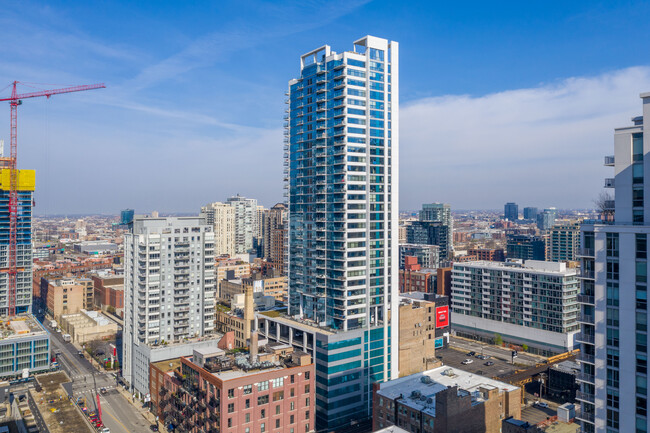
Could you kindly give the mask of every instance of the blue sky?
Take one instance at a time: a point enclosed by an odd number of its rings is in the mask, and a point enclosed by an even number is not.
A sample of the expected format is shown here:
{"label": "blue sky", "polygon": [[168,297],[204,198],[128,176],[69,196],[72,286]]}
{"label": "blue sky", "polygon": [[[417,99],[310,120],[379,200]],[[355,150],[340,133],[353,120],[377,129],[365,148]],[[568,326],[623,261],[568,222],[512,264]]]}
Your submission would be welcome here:
{"label": "blue sky", "polygon": [[[611,169],[602,167],[602,155],[612,153],[613,127],[629,125],[629,118],[642,110],[638,93],[650,90],[650,68],[646,53],[650,37],[645,29],[650,2],[463,2],[461,8],[452,2],[331,1],[273,2],[241,1],[187,2],[101,2],[3,2],[0,88],[16,79],[44,88],[104,81],[108,89],[27,101],[19,108],[19,166],[37,169],[36,213],[113,213],[130,206],[138,211],[195,212],[206,202],[223,200],[236,193],[256,198],[267,207],[282,199],[282,119],[287,81],[298,74],[299,55],[327,42],[336,51],[351,49],[352,41],[368,33],[400,42],[401,110],[401,209],[416,209],[422,202],[445,201],[457,209],[501,207],[508,200],[524,206],[590,207]],[[9,108],[3,106],[6,121],[0,123],[0,137],[8,141]]]}

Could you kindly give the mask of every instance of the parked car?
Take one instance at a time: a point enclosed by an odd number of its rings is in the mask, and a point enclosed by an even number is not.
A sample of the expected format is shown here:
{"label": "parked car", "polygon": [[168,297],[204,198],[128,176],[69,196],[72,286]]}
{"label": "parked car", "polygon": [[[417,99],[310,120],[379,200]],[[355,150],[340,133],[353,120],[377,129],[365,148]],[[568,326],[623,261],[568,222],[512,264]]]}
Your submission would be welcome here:
{"label": "parked car", "polygon": [[547,403],[538,401],[536,403],[535,401],[535,406],[540,408],[544,408],[545,409],[549,407],[549,405]]}
{"label": "parked car", "polygon": [[461,364],[466,365],[473,363],[473,360],[468,358],[461,362]]}
{"label": "parked car", "polygon": [[483,364],[486,366],[490,366],[494,365],[494,362],[492,361],[488,361]]}

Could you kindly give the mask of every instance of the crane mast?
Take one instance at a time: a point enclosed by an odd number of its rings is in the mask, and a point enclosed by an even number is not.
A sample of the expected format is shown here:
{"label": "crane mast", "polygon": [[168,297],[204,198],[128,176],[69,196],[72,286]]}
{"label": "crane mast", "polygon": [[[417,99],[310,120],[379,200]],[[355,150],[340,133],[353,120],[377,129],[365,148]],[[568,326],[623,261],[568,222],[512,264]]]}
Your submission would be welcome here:
{"label": "crane mast", "polygon": [[12,86],[12,92],[10,98],[0,98],[0,101],[8,101],[10,106],[10,157],[0,157],[0,167],[10,170],[10,185],[8,209],[9,213],[9,246],[7,254],[7,267],[0,270],[8,275],[8,299],[6,312],[9,317],[16,315],[17,277],[18,272],[17,253],[18,198],[17,141],[17,109],[24,99],[44,96],[49,99],[52,95],[104,88],[105,84],[86,85],[19,94],[17,90],[18,81],[13,81]]}

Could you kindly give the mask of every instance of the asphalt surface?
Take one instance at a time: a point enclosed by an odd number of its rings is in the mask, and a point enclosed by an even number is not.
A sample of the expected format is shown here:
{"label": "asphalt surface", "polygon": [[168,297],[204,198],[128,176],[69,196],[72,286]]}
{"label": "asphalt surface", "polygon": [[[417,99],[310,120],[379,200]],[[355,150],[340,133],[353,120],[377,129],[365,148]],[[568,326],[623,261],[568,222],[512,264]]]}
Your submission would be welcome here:
{"label": "asphalt surface", "polygon": [[110,429],[111,433],[141,433],[150,432],[149,423],[127,399],[117,391],[117,380],[115,374],[98,371],[86,358],[87,354],[83,357],[78,356],[78,350],[72,343],[64,342],[60,333],[51,329],[46,320],[45,325],[51,332],[52,349],[54,353],[61,353],[57,358],[59,363],[72,379],[73,402],[80,396],[85,398],[86,405],[90,411],[97,411],[97,393],[103,386],[107,390],[106,394],[100,394],[100,402],[102,414],[102,422]]}
{"label": "asphalt surface", "polygon": [[543,408],[533,405],[522,409],[521,415],[521,419],[530,423],[531,424],[537,424],[545,420],[550,417],[557,415],[557,405],[550,402],[546,402],[549,404],[549,408]]}
{"label": "asphalt surface", "polygon": [[[472,351],[485,354],[511,363],[512,359],[511,355],[512,350],[498,346],[490,345],[470,340],[460,338],[452,336],[449,344],[450,346],[467,352]],[[527,366],[533,366],[545,360],[545,358],[540,356],[534,355],[520,351],[514,360],[516,364]]]}
{"label": "asphalt surface", "polygon": [[[435,355],[439,359],[446,365],[476,374],[488,377],[498,377],[507,375],[515,371],[515,366],[504,361],[491,357],[487,360],[483,360],[479,359],[474,356],[468,356],[466,351],[460,351],[450,347],[450,348],[436,350]],[[465,365],[461,362],[467,359],[471,359],[472,363]],[[483,365],[487,362],[493,362],[494,364],[490,366]],[[480,350],[475,354],[480,355]]]}

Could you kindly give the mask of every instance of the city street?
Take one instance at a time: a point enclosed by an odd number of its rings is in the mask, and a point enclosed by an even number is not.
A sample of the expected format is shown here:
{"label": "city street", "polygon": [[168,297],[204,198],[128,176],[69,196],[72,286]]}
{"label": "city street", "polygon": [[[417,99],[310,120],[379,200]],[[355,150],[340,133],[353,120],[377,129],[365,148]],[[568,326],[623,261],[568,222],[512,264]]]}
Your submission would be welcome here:
{"label": "city street", "polygon": [[[473,351],[477,353],[491,356],[495,358],[510,362],[512,361],[511,354],[512,351],[509,349],[483,343],[451,336],[449,346],[467,352]],[[534,355],[520,351],[515,359],[515,364],[533,366],[544,361],[546,359],[540,356]]]}
{"label": "city street", "polygon": [[102,387],[106,388],[106,394],[100,395],[100,401],[102,413],[102,420],[105,426],[109,428],[112,433],[142,433],[149,432],[149,423],[138,411],[116,388],[118,386],[116,376],[112,373],[100,372],[84,357],[78,356],[78,350],[73,344],[64,342],[61,334],[50,328],[52,337],[52,352],[61,354],[56,356],[59,363],[72,379],[73,402],[80,396],[84,398],[90,411],[97,411],[96,394]]}

